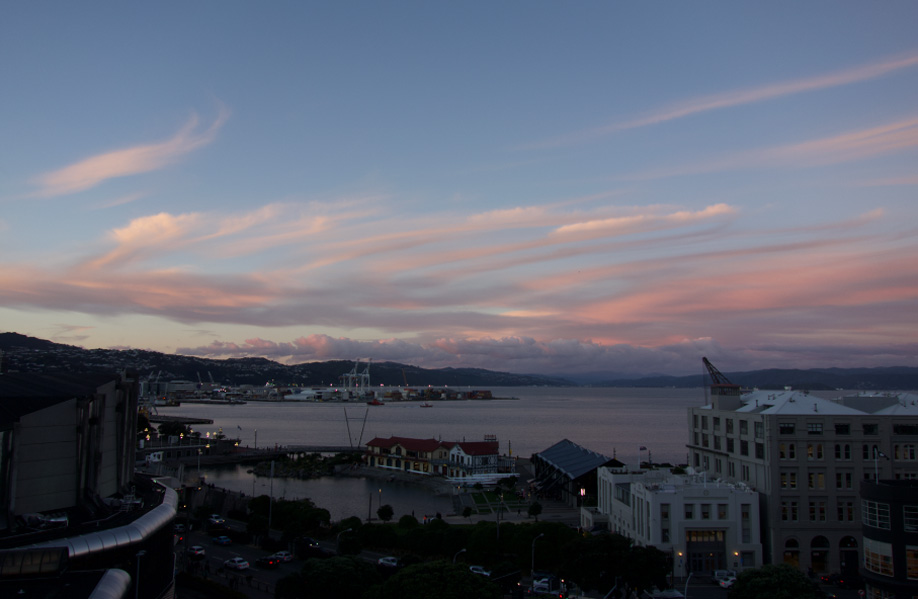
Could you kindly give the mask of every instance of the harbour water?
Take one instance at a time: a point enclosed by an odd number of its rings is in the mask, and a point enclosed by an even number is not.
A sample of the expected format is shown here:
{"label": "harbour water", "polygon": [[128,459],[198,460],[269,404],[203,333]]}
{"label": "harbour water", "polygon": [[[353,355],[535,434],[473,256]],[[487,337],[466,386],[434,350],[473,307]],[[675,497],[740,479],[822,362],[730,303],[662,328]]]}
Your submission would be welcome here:
{"label": "harbour water", "polygon": [[[187,404],[179,407],[159,408],[159,414],[213,419],[214,423],[194,429],[212,433],[222,429],[227,436],[240,438],[240,445],[264,447],[299,445],[363,445],[371,438],[397,436],[473,442],[495,434],[503,453],[527,458],[566,438],[585,448],[636,466],[639,460],[651,457],[654,462],[684,463],[686,459],[688,408],[706,403],[704,389],[661,389],[504,387],[491,389],[496,397],[512,397],[517,399],[476,400],[435,402],[432,408],[421,408],[417,402],[393,403],[378,407],[357,403],[250,403],[242,405],[213,405]],[[417,515],[452,512],[452,499],[434,495],[428,490],[400,483],[360,478],[338,477],[300,481],[279,479],[273,480],[273,496],[289,499],[307,497],[331,512],[333,519],[374,514],[380,500],[395,507],[396,517],[413,512]],[[204,470],[209,484],[250,494],[269,494],[269,480],[248,474],[246,466],[234,466]]]}

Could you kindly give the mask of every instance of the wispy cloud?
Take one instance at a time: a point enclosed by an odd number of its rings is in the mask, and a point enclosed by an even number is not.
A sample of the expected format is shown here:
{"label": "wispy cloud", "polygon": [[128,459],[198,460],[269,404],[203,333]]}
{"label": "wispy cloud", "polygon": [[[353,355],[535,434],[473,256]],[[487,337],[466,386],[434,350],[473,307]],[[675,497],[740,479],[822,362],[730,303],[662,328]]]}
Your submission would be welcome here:
{"label": "wispy cloud", "polygon": [[160,169],[176,161],[179,157],[211,143],[230,115],[227,109],[221,105],[218,115],[212,124],[200,132],[198,115],[193,115],[185,125],[171,138],[163,142],[126,148],[93,156],[57,170],[40,175],[32,181],[40,188],[32,195],[36,197],[52,197],[71,194],[95,187],[109,179],[144,173]]}
{"label": "wispy cloud", "polygon": [[530,149],[537,149],[573,145],[626,130],[654,125],[706,112],[750,104],[801,93],[826,89],[874,79],[896,71],[918,66],[918,54],[910,54],[827,74],[781,82],[749,89],[735,90],[685,100],[632,119],[625,120],[532,144],[524,147]]}
{"label": "wispy cloud", "polygon": [[619,179],[629,181],[643,181],[677,176],[694,175],[742,169],[817,167],[869,159],[918,147],[918,117],[910,117],[905,119],[827,137],[791,144],[736,152],[729,155],[716,156],[705,160],[675,166],[658,168],[624,176]]}

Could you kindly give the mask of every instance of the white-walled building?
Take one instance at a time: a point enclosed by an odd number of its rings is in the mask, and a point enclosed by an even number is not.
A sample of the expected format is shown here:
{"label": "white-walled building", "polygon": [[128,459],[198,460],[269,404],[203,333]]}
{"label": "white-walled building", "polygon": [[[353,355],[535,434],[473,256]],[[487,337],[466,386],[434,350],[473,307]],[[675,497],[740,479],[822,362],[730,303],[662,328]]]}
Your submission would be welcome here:
{"label": "white-walled building", "polygon": [[617,469],[598,468],[598,506],[582,511],[584,526],[604,518],[611,532],[628,537],[641,546],[653,546],[672,555],[674,561],[673,572],[676,577],[685,577],[690,572],[708,572],[718,569],[740,570],[762,565],[763,557],[759,528],[759,495],[747,486],[708,481],[697,475],[674,475],[666,471],[652,471],[636,473],[624,473]]}
{"label": "white-walled building", "polygon": [[827,399],[802,391],[756,391],[743,395],[738,385],[716,384],[711,386],[711,402],[689,410],[690,465],[711,477],[746,484],[762,495],[763,544],[766,552],[766,563],[783,563],[818,573],[854,573],[863,562],[862,517],[858,488],[861,480],[908,480],[918,478],[918,397],[908,394],[865,395]]}

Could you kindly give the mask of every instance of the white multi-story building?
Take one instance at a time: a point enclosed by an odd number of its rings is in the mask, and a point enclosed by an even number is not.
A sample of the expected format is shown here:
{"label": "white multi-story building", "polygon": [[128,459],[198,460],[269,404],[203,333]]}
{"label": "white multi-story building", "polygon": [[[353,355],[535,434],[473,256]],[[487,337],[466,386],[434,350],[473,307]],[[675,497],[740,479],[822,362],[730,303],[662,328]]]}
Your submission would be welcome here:
{"label": "white multi-story building", "polygon": [[689,410],[690,465],[714,479],[747,484],[762,496],[762,538],[767,563],[786,563],[815,573],[856,571],[862,560],[861,510],[858,489],[862,479],[918,479],[918,398],[912,395],[874,395],[824,399],[804,391],[757,391],[741,395],[738,385],[716,384],[711,387],[711,403]]}
{"label": "white multi-story building", "polygon": [[673,574],[678,577],[685,577],[691,572],[709,572],[719,569],[740,570],[761,565],[763,556],[759,528],[759,501],[757,493],[745,485],[709,481],[699,475],[675,475],[665,471],[625,473],[620,470],[602,467],[598,471],[598,491],[596,511],[607,519],[610,532],[627,536],[640,546],[653,546],[673,557]]}

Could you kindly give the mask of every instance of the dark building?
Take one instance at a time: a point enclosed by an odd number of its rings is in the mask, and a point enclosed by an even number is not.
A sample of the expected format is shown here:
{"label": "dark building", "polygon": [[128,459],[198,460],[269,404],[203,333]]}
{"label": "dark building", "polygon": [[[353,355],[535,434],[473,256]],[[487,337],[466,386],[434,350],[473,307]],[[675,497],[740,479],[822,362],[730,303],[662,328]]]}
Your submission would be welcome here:
{"label": "dark building", "polygon": [[880,480],[879,482],[862,481],[860,485],[862,508],[864,559],[862,571],[867,597],[877,599],[918,597],[918,480]]}
{"label": "dark building", "polygon": [[625,465],[614,458],[610,458],[582,447],[565,439],[543,451],[532,455],[531,460],[534,471],[535,480],[531,484],[534,491],[541,496],[558,499],[573,507],[581,505],[585,496],[596,498],[597,494],[597,471],[599,467],[621,468]]}
{"label": "dark building", "polygon": [[129,374],[65,373],[42,375],[0,373],[0,588],[0,596],[133,597],[157,599],[173,596],[173,524],[177,502],[177,494],[149,477],[134,476],[138,397],[136,377]]}

